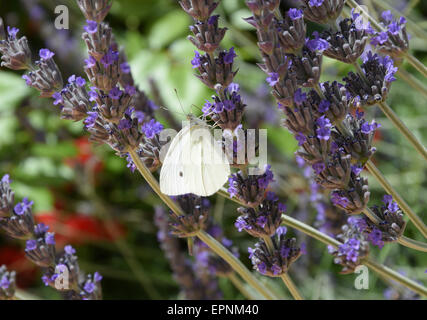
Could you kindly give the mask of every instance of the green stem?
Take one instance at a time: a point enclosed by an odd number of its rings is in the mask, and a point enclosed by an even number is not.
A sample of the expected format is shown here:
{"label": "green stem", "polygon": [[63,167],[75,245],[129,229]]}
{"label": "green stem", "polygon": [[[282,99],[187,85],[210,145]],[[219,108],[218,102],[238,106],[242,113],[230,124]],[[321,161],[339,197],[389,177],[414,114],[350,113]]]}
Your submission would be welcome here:
{"label": "green stem", "polygon": [[398,76],[400,77],[406,82],[413,88],[419,92],[425,97],[427,98],[427,90],[426,86],[422,83],[416,78],[412,75],[403,69],[401,67],[397,72]]}
{"label": "green stem", "polygon": [[268,300],[273,300],[277,298],[263,286],[248,269],[243,265],[241,261],[235,258],[230,251],[226,249],[211,236],[204,231],[200,231],[195,235],[213,250],[216,254],[222,258],[248,283],[261,294],[264,298]]}
{"label": "green stem", "polygon": [[427,252],[427,244],[407,237],[406,236],[402,236],[398,239],[398,243],[402,245],[419,251],[426,252]]}
{"label": "green stem", "polygon": [[387,104],[386,102],[381,102],[377,104],[383,112],[394,125],[405,137],[414,147],[421,156],[426,160],[427,160],[427,151],[426,149],[421,143],[406,126],[394,112]]}
{"label": "green stem", "polygon": [[239,291],[243,296],[249,300],[256,300],[256,299],[244,286],[244,285],[234,272],[227,275],[227,277]]}
{"label": "green stem", "polygon": [[386,179],[383,175],[373,163],[370,159],[366,164],[366,167],[369,171],[378,181],[388,194],[392,195],[393,199],[404,212],[416,227],[423,235],[427,239],[427,227],[420,218],[416,215],[405,201]]}
{"label": "green stem", "polygon": [[423,296],[427,296],[427,288],[408,278],[389,268],[383,265],[381,265],[369,259],[367,259],[362,263],[377,273],[385,278],[393,280],[399,283],[417,293]]}
{"label": "green stem", "polygon": [[[210,249],[223,259],[246,281],[266,299],[275,299],[275,296],[269,292],[239,260],[228,250],[221,244],[204,231],[198,231],[196,235],[201,240],[210,247]],[[134,150],[128,150],[129,154],[131,157],[133,162],[138,170],[153,190],[172,211],[175,215],[180,216],[184,214],[181,208],[169,197],[161,192],[158,182],[152,174],[146,167]]]}
{"label": "green stem", "polygon": [[412,55],[406,52],[405,57],[409,63],[425,77],[427,77],[427,68],[425,65]]}
{"label": "green stem", "polygon": [[305,300],[301,295],[298,290],[294,283],[287,273],[283,273],[281,276],[281,278],[291,293],[295,300]]}

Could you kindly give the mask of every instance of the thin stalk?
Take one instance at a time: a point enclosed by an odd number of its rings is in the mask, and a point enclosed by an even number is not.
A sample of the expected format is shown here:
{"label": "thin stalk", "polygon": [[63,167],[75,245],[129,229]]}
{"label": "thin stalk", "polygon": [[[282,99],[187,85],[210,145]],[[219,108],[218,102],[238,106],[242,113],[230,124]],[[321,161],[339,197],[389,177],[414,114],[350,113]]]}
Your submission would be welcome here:
{"label": "thin stalk", "polygon": [[427,161],[427,150],[422,144],[406,126],[394,112],[387,104],[386,102],[379,102],[378,105],[382,111],[394,125],[405,137],[413,146],[422,157]]}
{"label": "thin stalk", "polygon": [[[281,277],[285,285],[288,289],[295,300],[304,300],[304,299],[299,292],[292,280],[287,273],[283,273]],[[274,251],[274,245],[270,237],[266,236],[267,237],[263,237],[264,242],[266,243],[267,247],[271,255]]]}
{"label": "thin stalk", "polygon": [[250,271],[243,265],[241,261],[235,258],[230,251],[226,249],[211,236],[204,231],[200,231],[195,235],[207,245],[218,255],[222,258],[248,283],[262,295],[265,299],[270,300],[275,300],[276,298],[271,292],[266,289],[262,283],[258,281]]}
{"label": "thin stalk", "polygon": [[300,294],[297,288],[292,280],[287,273],[283,273],[281,276],[281,278],[286,286],[288,288],[295,300],[305,300]]}
{"label": "thin stalk", "polygon": [[420,218],[416,215],[405,201],[399,194],[390,184],[383,175],[373,163],[369,160],[366,164],[366,167],[369,171],[378,181],[388,194],[392,195],[393,199],[404,212],[416,227],[423,235],[427,239],[427,227]]}
{"label": "thin stalk", "polygon": [[367,259],[362,263],[380,275],[388,279],[390,279],[399,283],[417,293],[423,296],[427,296],[427,288],[416,282],[387,267],[379,264],[369,259]]}
{"label": "thin stalk", "polygon": [[400,68],[397,72],[398,76],[404,80],[406,82],[413,88],[419,92],[425,97],[427,98],[427,87],[411,74],[404,70],[405,69]]}
{"label": "thin stalk", "polygon": [[[422,242],[411,239],[405,236],[401,236],[398,240],[398,243],[404,246],[423,252],[427,252],[427,244]],[[369,219],[377,225],[378,225],[382,222],[370,208],[366,207],[364,211],[363,212]]]}
{"label": "thin stalk", "polygon": [[243,283],[242,282],[234,272],[233,272],[228,275],[227,276],[227,277],[239,291],[243,296],[249,300],[256,300],[256,297],[255,297],[245,288]]}
{"label": "thin stalk", "polygon": [[[197,232],[196,236],[207,245],[219,256],[225,260],[237,273],[266,299],[275,299],[275,296],[266,289],[242,263],[241,261],[237,259],[234,255],[215,239],[202,230]],[[134,150],[128,150],[129,154],[131,157],[133,162],[138,170],[150,186],[162,200],[172,211],[175,215],[180,216],[184,214],[181,208],[169,197],[160,191],[160,187],[156,179],[146,167]]]}
{"label": "thin stalk", "polygon": [[423,75],[426,77],[427,77],[427,67],[420,61],[412,55],[406,52],[405,57],[410,64]]}
{"label": "thin stalk", "polygon": [[427,244],[407,237],[405,236],[403,236],[398,239],[398,243],[402,245],[419,251],[426,252],[427,252]]}

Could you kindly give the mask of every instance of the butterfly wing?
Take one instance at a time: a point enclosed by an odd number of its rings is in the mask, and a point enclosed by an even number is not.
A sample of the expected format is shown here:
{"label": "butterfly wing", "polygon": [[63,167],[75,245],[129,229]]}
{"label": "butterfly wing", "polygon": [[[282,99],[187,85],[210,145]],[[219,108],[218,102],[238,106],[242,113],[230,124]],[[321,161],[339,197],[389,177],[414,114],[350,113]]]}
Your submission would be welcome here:
{"label": "butterfly wing", "polygon": [[227,180],[230,173],[230,168],[227,160],[222,153],[222,149],[215,147],[212,136],[208,127],[196,126],[185,126],[173,140],[167,153],[160,174],[160,188],[163,193],[173,196],[191,193],[201,196],[210,196],[219,190]]}

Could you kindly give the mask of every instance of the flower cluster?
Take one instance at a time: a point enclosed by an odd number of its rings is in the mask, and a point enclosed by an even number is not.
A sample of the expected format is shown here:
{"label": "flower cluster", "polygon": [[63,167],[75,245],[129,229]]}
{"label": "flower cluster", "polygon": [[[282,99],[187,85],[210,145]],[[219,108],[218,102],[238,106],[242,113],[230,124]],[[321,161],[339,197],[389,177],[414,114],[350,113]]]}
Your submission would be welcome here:
{"label": "flower cluster", "polygon": [[380,24],[383,30],[375,32],[372,34],[370,43],[375,46],[377,51],[383,54],[388,55],[392,57],[399,62],[407,52],[409,48],[409,36],[406,30],[406,20],[404,17],[400,17],[399,20],[395,20],[390,10],[381,13],[382,22]]}
{"label": "flower cluster", "polygon": [[[31,210],[33,203],[26,198],[21,202],[14,204],[14,194],[10,187],[10,180],[7,174],[1,179],[0,188],[0,195],[2,211],[0,218],[0,229],[12,238],[20,239],[26,241],[25,252],[28,259],[45,270],[42,278],[45,284],[51,286],[62,293],[69,299],[77,299],[90,300],[102,298],[102,292],[100,282],[102,278],[97,272],[93,277],[90,275],[85,276],[79,268],[75,254],[75,250],[70,246],[66,246],[63,252],[57,253],[55,245],[55,234],[49,231],[49,227],[41,223],[36,225],[34,221],[34,217]],[[5,277],[3,283],[5,287],[9,278]],[[0,271],[0,280],[2,280],[1,273]],[[0,281],[0,288],[3,286]],[[9,211],[4,210],[8,207]]]}
{"label": "flower cluster", "polygon": [[[214,299],[219,298],[220,294],[217,287],[218,287],[217,280],[213,277],[206,273],[196,272],[203,266],[191,262],[185,255],[180,242],[177,238],[172,236],[169,231],[169,227],[168,216],[162,208],[156,207],[154,222],[158,229],[157,237],[173,272],[175,281],[178,283],[187,299],[195,300]],[[200,246],[195,246],[196,257],[199,257],[197,249]]]}
{"label": "flower cluster", "polygon": [[208,199],[204,198],[191,194],[174,197],[178,203],[185,213],[185,215],[177,216],[172,213],[170,214],[171,224],[171,233],[176,236],[185,238],[194,236],[198,231],[206,229],[210,208],[210,203]]}
{"label": "flower cluster", "polygon": [[328,248],[330,253],[335,256],[334,262],[343,266],[341,273],[345,274],[354,272],[355,269],[369,253],[369,244],[363,234],[359,231],[358,227],[351,223],[351,221],[342,227],[342,233],[337,236],[337,239],[343,243],[336,248],[331,246]]}
{"label": "flower cluster", "polygon": [[366,217],[357,219],[355,217],[352,221],[359,229],[359,231],[364,233],[369,241],[374,245],[381,247],[387,242],[395,242],[402,236],[406,226],[406,223],[403,218],[403,214],[396,202],[393,201],[392,196],[386,194],[383,199],[383,205],[370,207],[372,211],[379,220],[376,224]]}
{"label": "flower cluster", "polygon": [[[350,214],[360,214],[366,207],[370,195],[366,178],[359,176],[365,164],[371,158],[375,151],[371,144],[376,130],[380,125],[374,121],[370,123],[364,119],[364,113],[358,110],[355,114],[350,112],[350,107],[354,105],[363,106],[374,101],[383,101],[386,97],[396,69],[389,57],[381,57],[368,52],[362,66],[363,74],[350,73],[344,79],[345,85],[336,81],[319,83],[323,55],[351,64],[355,64],[364,51],[371,30],[360,22],[357,15],[353,14],[352,18],[341,20],[337,29],[330,29],[320,33],[314,32],[311,39],[304,34],[305,44],[298,50],[290,52],[287,44],[280,40],[285,25],[291,33],[290,25],[277,20],[281,15],[278,8],[269,6],[266,1],[246,1],[253,14],[247,21],[256,27],[260,50],[263,57],[263,64],[259,65],[267,75],[267,81],[273,89],[272,93],[286,117],[282,123],[294,134],[300,148],[296,154],[312,167],[316,183],[331,191],[331,199],[333,204]],[[345,1],[310,1],[306,0],[301,13],[297,8],[287,11],[286,18],[305,19],[320,23],[333,23],[340,14]],[[253,2],[257,2],[258,6],[253,7]]]}
{"label": "flower cluster", "polygon": [[264,240],[260,240],[255,246],[255,248],[249,248],[249,257],[255,269],[262,274],[272,277],[278,277],[287,272],[291,264],[297,260],[301,254],[301,249],[296,246],[296,238],[286,239],[285,235],[287,231],[286,227],[279,227],[271,240],[273,248],[269,248]]}
{"label": "flower cluster", "polygon": [[194,35],[187,38],[197,47],[197,49],[204,52],[195,51],[195,55],[191,62],[193,68],[197,70],[196,76],[208,87],[215,90],[216,94],[212,97],[213,103],[207,101],[203,111],[204,115],[210,117],[217,125],[223,129],[228,129],[232,132],[240,125],[245,106],[238,92],[238,85],[233,84],[233,80],[237,73],[234,67],[234,61],[237,56],[234,48],[218,51],[218,49],[227,29],[219,27],[219,15],[212,15],[219,2],[198,0],[194,1],[185,0],[180,3],[185,12],[189,14],[194,20],[194,24],[190,28]]}
{"label": "flower cluster", "polygon": [[14,271],[8,271],[6,267],[7,266],[2,265],[1,267],[0,265],[0,300],[9,300],[14,298],[16,285],[16,272]]}
{"label": "flower cluster", "polygon": [[18,29],[7,27],[7,37],[0,22],[1,36],[0,51],[2,55],[3,65],[12,69],[31,69],[23,77],[28,85],[38,90],[42,97],[52,97],[54,105],[60,107],[62,118],[77,121],[84,121],[85,129],[90,132],[92,141],[109,144],[122,158],[128,156],[128,151],[132,150],[141,155],[143,162],[149,165],[149,169],[155,171],[160,165],[159,151],[162,146],[158,143],[158,134],[163,128],[153,117],[153,112],[157,108],[135,84],[125,54],[120,51],[108,24],[103,21],[111,6],[111,1],[91,1],[83,0],[77,2],[87,20],[82,37],[87,46],[89,55],[85,62],[84,68],[89,82],[79,76],[73,75],[69,77],[65,86],[61,73],[54,60],[55,53],[47,49],[40,49],[39,54],[40,59],[33,64],[26,37],[17,38]]}

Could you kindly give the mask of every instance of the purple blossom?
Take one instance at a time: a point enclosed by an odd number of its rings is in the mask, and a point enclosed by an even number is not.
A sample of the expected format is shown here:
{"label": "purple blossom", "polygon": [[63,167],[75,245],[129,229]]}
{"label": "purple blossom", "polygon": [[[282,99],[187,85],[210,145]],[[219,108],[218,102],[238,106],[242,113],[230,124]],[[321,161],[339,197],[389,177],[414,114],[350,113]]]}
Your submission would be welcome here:
{"label": "purple blossom", "polygon": [[248,247],[249,259],[252,259],[254,254],[255,250],[250,247]]}
{"label": "purple blossom", "polygon": [[316,120],[316,123],[318,127],[316,130],[317,137],[322,140],[329,140],[331,132],[331,126],[332,126],[329,119],[324,116],[322,116]]}
{"label": "purple blossom", "polygon": [[267,219],[265,216],[259,216],[256,221],[256,224],[262,228],[264,228],[267,223],[268,220]]}
{"label": "purple blossom", "polygon": [[117,87],[112,88],[109,92],[109,97],[114,100],[119,100],[123,93],[124,92]]}
{"label": "purple blossom", "polygon": [[371,38],[371,44],[375,46],[384,44],[388,40],[388,36],[387,32],[383,31],[381,32],[380,32],[375,36]]}
{"label": "purple blossom", "polygon": [[163,129],[163,125],[155,120],[156,119],[151,119],[150,121],[146,123],[142,126],[142,130],[145,135],[148,139],[152,139],[156,134],[160,133]]}
{"label": "purple blossom", "polygon": [[273,264],[271,268],[271,271],[272,269],[274,275],[276,275],[280,274],[282,270],[280,266],[276,264]]}
{"label": "purple blossom", "polygon": [[89,293],[93,293],[95,291],[96,287],[94,283],[90,281],[87,281],[84,286],[84,290]]}
{"label": "purple blossom", "polygon": [[16,38],[17,34],[19,31],[19,29],[15,27],[13,27],[7,26],[7,32],[11,40],[17,39]]}
{"label": "purple blossom", "polygon": [[327,100],[322,100],[319,105],[318,107],[318,111],[321,113],[324,113],[328,111],[330,106],[330,102]]}
{"label": "purple blossom", "polygon": [[329,43],[325,40],[321,38],[320,37],[318,32],[316,31],[314,32],[313,33],[314,39],[307,39],[306,42],[306,46],[312,51],[320,51],[322,52],[330,47]]}
{"label": "purple blossom", "polygon": [[291,20],[296,20],[302,18],[303,14],[303,11],[299,9],[295,8],[292,8],[288,11],[288,15]]}
{"label": "purple blossom", "polygon": [[73,255],[77,252],[76,251],[71,245],[66,245],[64,248],[65,253],[69,255]]}
{"label": "purple blossom", "polygon": [[262,263],[257,264],[257,268],[260,273],[262,274],[266,274],[267,268],[266,264],[264,262],[260,262]]}
{"label": "purple blossom", "polygon": [[381,14],[382,19],[387,22],[389,22],[393,20],[393,16],[390,10],[386,10],[388,11],[383,11]]}
{"label": "purple blossom", "polygon": [[325,0],[310,0],[309,3],[310,6],[313,6],[318,7],[322,5],[324,1]]}
{"label": "purple blossom", "polygon": [[102,57],[100,61],[103,65],[106,68],[111,65],[116,61],[119,59],[119,53],[116,51],[114,51],[110,48],[106,54]]}
{"label": "purple blossom", "polygon": [[84,121],[86,128],[92,128],[95,124],[98,117],[98,113],[96,112],[87,112],[88,116]]}
{"label": "purple blossom", "polygon": [[84,60],[86,68],[91,68],[95,66],[96,64],[96,60],[93,56],[89,55],[88,59],[86,59]]}
{"label": "purple blossom", "polygon": [[195,53],[195,57],[191,60],[192,68],[197,68],[201,67],[201,59],[200,59],[201,57],[199,52],[198,51],[194,51]]}
{"label": "purple blossom", "polygon": [[40,58],[43,60],[48,60],[52,58],[55,54],[48,49],[40,49],[39,54]]}
{"label": "purple blossom", "polygon": [[235,92],[236,92],[236,93],[240,91],[240,85],[237,83],[231,83],[228,87],[227,89],[231,94]]}
{"label": "purple blossom", "polygon": [[87,33],[92,34],[98,31],[98,25],[96,21],[88,20],[86,20],[87,25],[84,26],[84,29]]}
{"label": "purple blossom", "polygon": [[298,142],[298,146],[302,146],[307,140],[306,136],[300,132],[295,135],[295,138]]}
{"label": "purple blossom", "polygon": [[37,247],[37,241],[33,239],[29,240],[27,240],[26,243],[26,250],[28,251],[32,251],[36,249]]}
{"label": "purple blossom", "polygon": [[49,230],[49,226],[47,226],[43,223],[39,223],[41,224],[36,225],[34,231],[37,235],[43,234],[47,232]]}
{"label": "purple blossom", "polygon": [[294,96],[294,103],[298,106],[302,105],[302,103],[306,101],[307,97],[307,94],[302,92],[302,91],[299,87],[299,89],[295,91]]}
{"label": "purple blossom", "polygon": [[125,88],[125,93],[131,96],[135,95],[136,93],[136,88],[134,86],[130,85],[126,85]]}
{"label": "purple blossom", "polygon": [[278,73],[268,73],[269,77],[266,78],[267,83],[272,87],[274,87],[279,81],[280,80],[279,75]]}
{"label": "purple blossom", "polygon": [[287,208],[286,204],[282,203],[279,202],[278,205],[278,210],[281,214],[282,213],[286,212]]}
{"label": "purple blossom", "polygon": [[120,69],[123,73],[128,74],[131,72],[130,65],[126,62],[122,62],[124,63],[120,64]]}
{"label": "purple blossom", "polygon": [[373,119],[370,125],[368,122],[363,122],[361,126],[361,132],[365,134],[370,134],[370,133],[375,131],[376,129],[380,127],[380,124],[376,123]]}
{"label": "purple blossom", "polygon": [[247,223],[240,215],[236,220],[235,224],[234,225],[238,230],[240,232],[245,229],[251,229],[251,226],[247,224]]}
{"label": "purple blossom", "polygon": [[374,245],[378,246],[380,249],[384,246],[384,242],[382,239],[382,232],[378,228],[374,227],[368,236],[368,240]]}
{"label": "purple blossom", "polygon": [[81,77],[77,77],[75,81],[75,84],[76,82],[77,86],[82,87],[86,85],[86,81],[85,79]]}
{"label": "purple blossom", "polygon": [[357,165],[351,165],[351,169],[353,173],[357,176],[362,172],[363,168]]}
{"label": "purple blossom", "polygon": [[317,162],[313,164],[312,167],[316,174],[318,175],[324,170],[325,170],[326,167],[324,163],[322,162]]}
{"label": "purple blossom", "polygon": [[31,208],[34,203],[33,201],[29,201],[28,198],[25,197],[22,202],[17,203],[14,208],[14,210],[15,214],[19,215],[23,215],[24,214],[26,210],[31,209]]}
{"label": "purple blossom", "polygon": [[205,116],[211,113],[212,109],[212,105],[207,99],[206,102],[203,107],[202,110],[202,111]]}
{"label": "purple blossom", "polygon": [[55,245],[55,238],[54,233],[46,233],[45,238],[45,240],[46,244],[51,245]]}
{"label": "purple blossom", "polygon": [[123,130],[130,129],[132,126],[132,124],[130,120],[128,119],[122,119],[119,121],[118,128],[119,130]]}
{"label": "purple blossom", "polygon": [[32,82],[29,76],[25,74],[23,75],[22,76],[22,80],[23,78],[26,82],[26,85],[29,86],[31,86]]}
{"label": "purple blossom", "polygon": [[386,205],[388,210],[393,213],[397,212],[399,209],[399,208],[397,203],[393,201],[393,197],[390,195],[384,195],[383,199],[383,203]]}
{"label": "purple blossom", "polygon": [[143,123],[144,119],[145,119],[145,115],[144,112],[140,111],[135,111],[134,114],[135,117],[138,121],[138,123]]}
{"label": "purple blossom", "polygon": [[392,22],[388,25],[387,29],[389,30],[387,31],[394,35],[397,35],[399,32],[401,28],[400,27],[397,22]]}
{"label": "purple blossom", "polygon": [[264,174],[259,177],[261,178],[258,178],[258,184],[259,188],[266,189],[268,186],[270,182],[274,181],[274,175],[272,171],[271,170],[271,165],[266,165]]}
{"label": "purple blossom", "polygon": [[234,58],[238,56],[236,54],[234,48],[235,47],[231,47],[227,53],[225,54],[224,59],[224,63],[228,64],[232,64],[234,62]]}
{"label": "purple blossom", "polygon": [[5,275],[1,278],[0,283],[0,288],[3,289],[8,289],[10,285],[10,281],[8,280],[7,275]]}
{"label": "purple blossom", "polygon": [[216,25],[218,23],[219,15],[214,15],[210,17],[209,17],[208,21],[207,21],[209,25]]}
{"label": "purple blossom", "polygon": [[364,113],[362,110],[361,112],[359,108],[357,109],[356,110],[356,116],[358,120],[360,120],[364,117]]}
{"label": "purple blossom", "polygon": [[96,100],[98,97],[97,88],[93,86],[94,87],[90,87],[90,88],[92,90],[88,91],[89,98],[89,101],[96,101]]}
{"label": "purple blossom", "polygon": [[287,232],[287,228],[284,226],[279,226],[281,227],[277,228],[276,233],[276,235],[280,237],[281,235],[285,235]]}
{"label": "purple blossom", "polygon": [[339,206],[345,208],[346,208],[349,203],[349,200],[345,197],[341,196],[338,192],[339,191],[333,191],[331,196],[331,200],[334,205]]}
{"label": "purple blossom", "polygon": [[127,163],[127,168],[129,168],[130,169],[132,173],[134,173],[136,169],[136,167],[132,159],[128,153],[127,155],[127,159],[126,157]]}
{"label": "purple blossom", "polygon": [[62,104],[63,104],[63,101],[61,93],[57,92],[55,92],[52,96],[52,97],[54,100],[53,104],[55,105]]}

